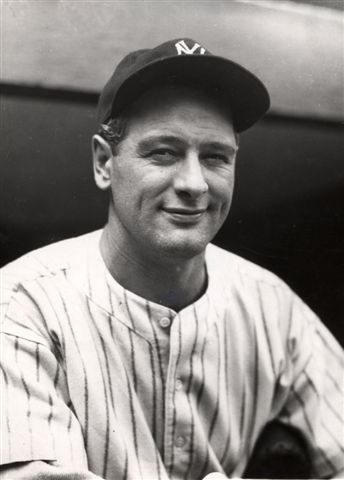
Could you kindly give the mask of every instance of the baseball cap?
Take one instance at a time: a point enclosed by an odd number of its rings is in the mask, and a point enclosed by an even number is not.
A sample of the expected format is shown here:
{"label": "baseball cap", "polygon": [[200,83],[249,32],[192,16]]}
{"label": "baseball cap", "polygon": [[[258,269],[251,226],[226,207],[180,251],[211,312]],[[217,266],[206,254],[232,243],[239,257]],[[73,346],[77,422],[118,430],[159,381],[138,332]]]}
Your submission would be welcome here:
{"label": "baseball cap", "polygon": [[132,52],[125,56],[117,66],[104,88],[100,96],[98,106],[98,123],[105,123],[111,118],[115,117],[147,90],[154,86],[168,84],[179,84],[203,88],[219,97],[223,105],[228,104],[232,114],[234,126],[237,132],[241,132],[249,128],[261,118],[269,108],[270,102],[268,91],[262,82],[252,73],[239,64],[223,57],[214,55],[199,43],[189,38],[181,38],[168,41],[151,49],[143,49]]}

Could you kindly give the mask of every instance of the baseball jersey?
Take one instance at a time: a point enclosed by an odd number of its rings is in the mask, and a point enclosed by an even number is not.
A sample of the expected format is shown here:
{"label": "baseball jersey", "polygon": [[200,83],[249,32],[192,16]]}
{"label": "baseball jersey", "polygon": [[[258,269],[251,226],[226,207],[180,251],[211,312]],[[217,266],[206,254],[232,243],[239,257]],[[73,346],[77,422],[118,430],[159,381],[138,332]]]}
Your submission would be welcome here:
{"label": "baseball jersey", "polygon": [[344,403],[343,350],[311,310],[275,275],[233,254],[209,244],[206,251],[207,289],[197,301],[178,312],[140,297],[122,287],[109,273],[100,254],[99,243],[101,231],[63,241],[35,251],[8,265],[2,271],[1,301],[2,319],[2,463],[44,461],[80,471],[89,471],[105,479],[127,480],[140,479],[200,479],[210,472],[221,472],[230,477],[242,475],[258,436],[268,421],[278,419],[299,429],[308,444],[315,477],[329,477],[344,474]]}

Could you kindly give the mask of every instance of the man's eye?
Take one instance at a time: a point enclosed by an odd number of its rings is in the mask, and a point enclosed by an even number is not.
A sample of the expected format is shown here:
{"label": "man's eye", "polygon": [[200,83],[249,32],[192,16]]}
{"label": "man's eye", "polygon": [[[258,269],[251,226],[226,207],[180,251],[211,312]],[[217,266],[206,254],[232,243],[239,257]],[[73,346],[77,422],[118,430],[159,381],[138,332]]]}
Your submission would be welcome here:
{"label": "man's eye", "polygon": [[215,153],[209,153],[203,156],[205,160],[215,164],[218,163],[223,163],[227,164],[230,163],[230,158],[227,156],[223,154]]}
{"label": "man's eye", "polygon": [[159,149],[156,149],[151,152],[150,151],[150,156],[155,159],[163,161],[167,161],[175,159],[177,155],[177,153],[170,149],[163,148]]}

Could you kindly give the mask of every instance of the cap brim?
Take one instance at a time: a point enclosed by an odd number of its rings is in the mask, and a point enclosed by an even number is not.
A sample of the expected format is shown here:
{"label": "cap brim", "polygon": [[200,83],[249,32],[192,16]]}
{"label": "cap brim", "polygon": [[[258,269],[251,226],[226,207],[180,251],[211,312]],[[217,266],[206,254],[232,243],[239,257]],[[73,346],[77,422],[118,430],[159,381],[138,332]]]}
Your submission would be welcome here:
{"label": "cap brim", "polygon": [[236,131],[241,132],[249,128],[261,118],[267,111],[270,105],[270,100],[268,92],[263,83],[254,75],[241,66],[223,57],[203,55],[180,55],[169,57],[150,63],[133,74],[124,82],[118,90],[112,102],[112,107],[108,117],[119,113],[149,88],[167,82],[185,83],[216,91],[224,102],[227,102],[232,115]]}

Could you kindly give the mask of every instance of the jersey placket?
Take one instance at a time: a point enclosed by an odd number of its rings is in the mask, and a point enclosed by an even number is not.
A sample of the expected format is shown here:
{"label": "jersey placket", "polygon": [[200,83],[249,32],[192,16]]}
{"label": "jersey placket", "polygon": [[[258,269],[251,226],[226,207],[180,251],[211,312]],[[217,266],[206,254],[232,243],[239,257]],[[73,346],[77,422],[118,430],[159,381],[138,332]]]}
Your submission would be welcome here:
{"label": "jersey placket", "polygon": [[190,467],[190,461],[192,460],[193,438],[193,412],[188,397],[188,391],[190,379],[190,359],[193,352],[194,343],[197,339],[195,317],[192,309],[186,309],[175,317],[170,332],[170,353],[165,394],[165,457],[164,459],[167,470],[171,478],[176,479],[183,478]]}

